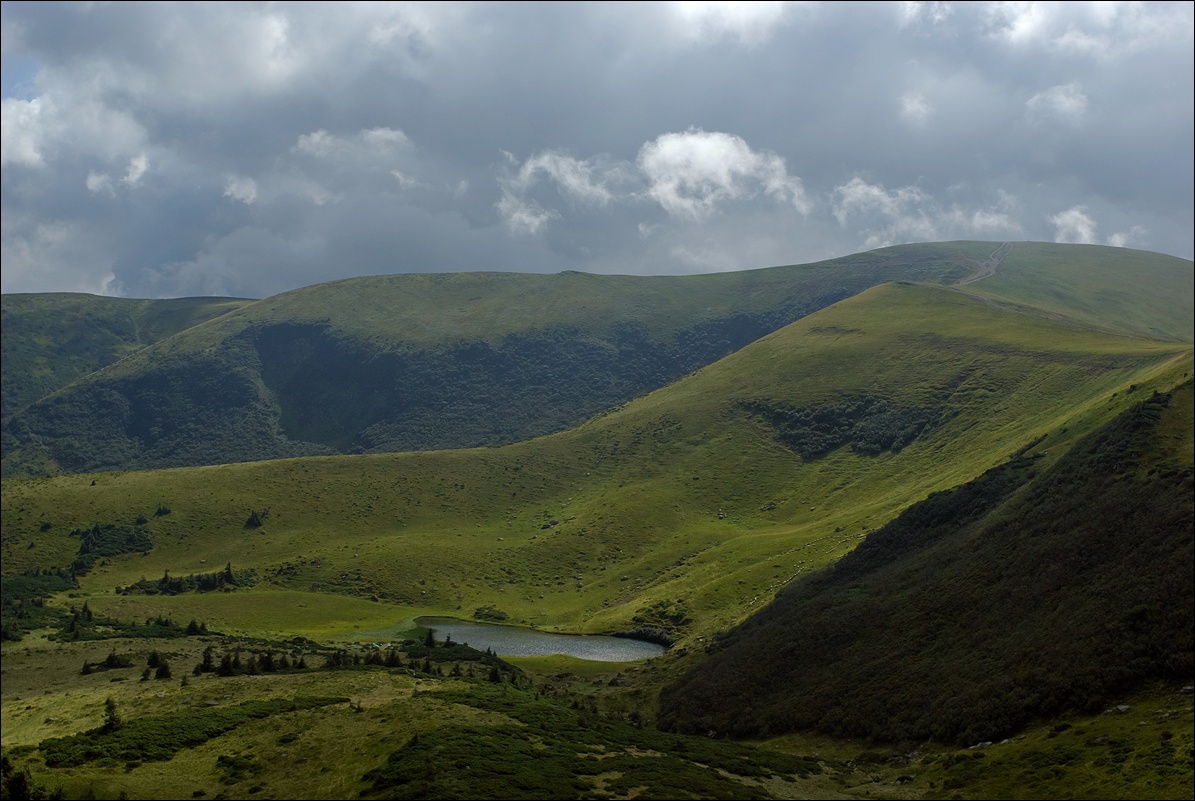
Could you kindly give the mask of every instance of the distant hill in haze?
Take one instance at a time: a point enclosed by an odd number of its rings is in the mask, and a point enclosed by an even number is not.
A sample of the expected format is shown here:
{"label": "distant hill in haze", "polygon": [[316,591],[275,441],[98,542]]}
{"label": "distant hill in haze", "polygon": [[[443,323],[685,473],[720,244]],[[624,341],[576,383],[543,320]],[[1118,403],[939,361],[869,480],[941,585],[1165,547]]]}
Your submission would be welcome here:
{"label": "distant hill in haze", "polygon": [[[991,300],[1118,333],[1187,342],[1192,340],[1189,262],[1139,251],[1086,246],[957,242],[892,247],[816,264],[701,276],[651,277],[485,273],[377,276],[317,285],[252,303],[228,302],[235,310],[197,326],[197,315],[176,323],[177,334],[31,400],[73,374],[60,370],[38,383],[35,362],[69,363],[84,347],[78,337],[56,342],[52,351],[37,356],[28,344],[47,340],[54,314],[11,316],[11,336],[28,355],[5,362],[4,387],[21,399],[3,425],[3,471],[49,473],[209,464],[304,455],[424,450],[508,443],[568,428],[587,417],[658,388],[804,316],[882,282],[897,280],[955,284]],[[1140,324],[1142,308],[1150,308],[1149,325]]]}
{"label": "distant hill in haze", "polygon": [[252,301],[226,298],[186,298],[167,300],[139,300],[70,293],[46,293],[38,294],[6,294],[0,297],[0,327],[2,331],[2,403],[0,417],[6,419],[43,397],[138,350],[195,325],[238,308]]}
{"label": "distant hill in haze", "polygon": [[[345,280],[289,292],[244,306],[223,319],[191,328],[106,370],[101,369],[5,420],[3,469],[44,472],[176,466],[319,454],[438,449],[510,442],[565,428],[699,368],[788,323],[875,284],[896,279],[949,281],[969,274],[968,260],[991,250],[985,243],[879,252],[808,266],[676,278],[492,273],[381,276]],[[12,317],[11,335],[29,343],[53,336],[55,315]],[[5,367],[4,385],[29,385],[33,364],[28,357]],[[74,337],[45,356],[58,362],[84,346]],[[23,398],[44,389],[45,383],[21,391]],[[107,308],[108,299],[95,298],[96,309]]]}

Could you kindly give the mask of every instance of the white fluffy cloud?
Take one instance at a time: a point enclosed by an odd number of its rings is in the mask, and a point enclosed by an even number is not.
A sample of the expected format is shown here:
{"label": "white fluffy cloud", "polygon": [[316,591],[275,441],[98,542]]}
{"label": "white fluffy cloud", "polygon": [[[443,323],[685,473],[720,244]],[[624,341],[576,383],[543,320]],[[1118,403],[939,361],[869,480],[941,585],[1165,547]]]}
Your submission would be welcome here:
{"label": "white fluffy cloud", "polygon": [[[672,218],[687,223],[704,221],[729,205],[762,196],[807,215],[812,205],[799,178],[789,175],[784,159],[776,154],[753,150],[745,140],[730,133],[693,130],[667,133],[643,144],[634,163],[585,160],[550,150],[530,157],[501,181],[502,195],[496,206],[509,229],[526,233],[543,233],[548,223],[563,216],[530,197],[534,188],[543,181],[549,181],[564,200],[575,206],[606,207],[613,203],[639,205],[645,200],[655,203]],[[507,154],[508,161],[517,164],[512,155]]]}
{"label": "white fluffy cloud", "polygon": [[1076,206],[1054,215],[1049,218],[1055,229],[1054,241],[1062,243],[1093,244],[1098,243],[1097,225],[1094,219],[1089,215],[1086,207]]}
{"label": "white fluffy cloud", "polygon": [[257,199],[257,189],[256,182],[251,178],[240,176],[232,176],[226,181],[224,196],[248,205],[252,204]]}
{"label": "white fluffy cloud", "polygon": [[965,206],[955,203],[946,206],[920,187],[906,186],[890,190],[879,184],[872,184],[857,176],[835,188],[832,194],[833,215],[842,227],[850,225],[863,233],[867,247],[878,247],[910,241],[929,241],[962,238],[1001,238],[1019,235],[1023,229],[1013,215],[1015,200],[1006,193],[998,192],[996,203],[978,207]]}
{"label": "white fluffy cloud", "polygon": [[45,102],[38,97],[28,101],[6,97],[2,102],[2,113],[0,113],[0,165],[14,164],[28,166],[41,166],[44,162],[42,152],[45,135],[43,128]]}
{"label": "white fluffy cloud", "polygon": [[671,4],[677,28],[682,37],[696,41],[729,38],[747,46],[756,45],[768,40],[779,26],[785,24],[795,3],[775,1],[741,2],[741,0],[684,0]]}
{"label": "white fluffy cloud", "polygon": [[692,129],[683,133],[667,133],[644,145],[639,153],[636,164],[648,181],[647,193],[671,215],[684,219],[702,220],[727,202],[753,197],[761,191],[778,202],[791,204],[798,212],[807,213],[811,206],[799,177],[788,175],[785,159],[774,153],[754,151],[741,137],[727,133]]}

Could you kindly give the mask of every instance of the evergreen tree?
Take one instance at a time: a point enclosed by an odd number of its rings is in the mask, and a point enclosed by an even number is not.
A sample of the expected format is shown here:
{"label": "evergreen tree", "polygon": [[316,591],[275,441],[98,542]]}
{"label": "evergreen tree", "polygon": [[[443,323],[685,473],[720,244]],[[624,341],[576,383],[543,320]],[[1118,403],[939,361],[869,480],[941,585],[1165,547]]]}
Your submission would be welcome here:
{"label": "evergreen tree", "polygon": [[123,721],[119,715],[116,703],[110,696],[105,700],[105,718],[101,729],[106,732],[114,731],[118,729],[123,725]]}
{"label": "evergreen tree", "polygon": [[171,670],[168,661],[162,660],[159,664],[155,672],[155,679],[168,679],[172,678]]}

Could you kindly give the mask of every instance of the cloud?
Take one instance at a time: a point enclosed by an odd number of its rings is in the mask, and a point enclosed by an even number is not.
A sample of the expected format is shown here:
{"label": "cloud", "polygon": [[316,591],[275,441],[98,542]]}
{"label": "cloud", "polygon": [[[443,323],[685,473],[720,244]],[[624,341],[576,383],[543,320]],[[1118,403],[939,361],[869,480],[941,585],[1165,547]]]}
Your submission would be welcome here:
{"label": "cloud", "polygon": [[1026,104],[1030,117],[1037,120],[1052,118],[1078,124],[1083,120],[1087,110],[1088,98],[1076,83],[1054,86],[1033,95]]}
{"label": "cloud", "polygon": [[923,94],[916,92],[907,92],[901,99],[901,118],[915,127],[924,127],[935,110]]}
{"label": "cloud", "polygon": [[[542,177],[553,181],[563,195],[573,201],[599,206],[605,206],[615,199],[609,183],[618,180],[619,167],[604,170],[595,164],[559,152],[547,151],[533,156],[521,165],[515,175],[499,181],[512,192],[523,193],[531,189]],[[508,161],[513,159],[512,154],[506,154]]]}
{"label": "cloud", "polygon": [[718,40],[724,38],[732,39],[743,45],[750,46],[761,44],[773,36],[777,28],[785,24],[793,3],[779,2],[676,2],[671,4],[678,29],[682,37],[691,41]]}
{"label": "cloud", "polygon": [[675,273],[814,261],[882,244],[931,238],[1054,239],[1060,210],[1079,209],[1101,223],[1095,238],[1191,258],[1195,119],[1195,7],[1190,4],[593,4],[277,3],[265,4],[0,3],[4,72],[1,209],[5,291],[106,290],[140,296],[204,292],[269,293],[365,272],[488,270]]}
{"label": "cloud", "polygon": [[936,26],[941,25],[950,19],[953,13],[953,8],[950,2],[904,2],[900,4],[900,27],[904,28],[911,25],[918,24]]}
{"label": "cloud", "polygon": [[649,196],[674,217],[697,221],[714,213],[726,202],[752,197],[760,190],[778,202],[791,204],[800,213],[808,213],[811,204],[798,177],[788,175],[785,160],[774,153],[756,152],[740,137],[726,133],[691,129],[683,133],[666,133],[645,144],[639,153],[635,164],[647,179]]}
{"label": "cloud", "polygon": [[148,157],[144,154],[139,154],[130,160],[125,176],[121,182],[130,187],[138,185],[148,169]]}
{"label": "cloud", "polygon": [[28,285],[49,280],[54,286],[69,287],[73,291],[104,295],[114,293],[115,280],[104,231],[89,230],[86,223],[62,221],[46,223],[27,218],[8,215],[5,220],[3,239],[0,243],[0,260],[3,264],[0,289],[4,292],[25,291]]}
{"label": "cloud", "polygon": [[398,182],[403,189],[422,188],[428,188],[429,185],[398,169],[394,169],[389,172]]}
{"label": "cloud", "polygon": [[232,176],[227,180],[223,195],[247,205],[253,204],[257,197],[257,186],[255,181],[251,178],[239,176]]}
{"label": "cloud", "polygon": [[93,193],[98,194],[102,192],[111,196],[115,194],[111,177],[105,173],[97,173],[89,170],[85,183],[88,190]]}
{"label": "cloud", "polygon": [[1148,233],[1144,227],[1139,225],[1135,225],[1128,231],[1115,233],[1109,236],[1106,243],[1110,246],[1117,247],[1129,247],[1141,241]]}
{"label": "cloud", "polygon": [[864,246],[871,248],[910,242],[965,238],[1001,238],[1020,234],[1023,229],[1014,216],[1015,200],[1007,193],[999,192],[997,202],[983,207],[969,207],[956,203],[945,206],[919,186],[907,186],[889,190],[881,184],[872,184],[857,176],[833,190],[831,204],[835,218],[842,227],[850,226],[862,236]]}
{"label": "cloud", "polygon": [[44,101],[39,98],[28,100],[5,98],[2,102],[2,114],[0,114],[0,165],[14,164],[28,166],[40,166],[44,164],[42,152],[45,136],[42,126],[46,115],[43,115]]}
{"label": "cloud", "polygon": [[504,190],[501,198],[496,205],[498,212],[505,224],[512,232],[533,235],[538,234],[543,231],[550,220],[559,219],[561,215],[557,212],[545,209],[533,200],[524,199],[508,191]]}
{"label": "cloud", "polygon": [[1088,215],[1086,206],[1076,206],[1052,216],[1048,219],[1055,227],[1054,241],[1061,243],[1094,244],[1098,242],[1097,231],[1097,225],[1094,219]]}

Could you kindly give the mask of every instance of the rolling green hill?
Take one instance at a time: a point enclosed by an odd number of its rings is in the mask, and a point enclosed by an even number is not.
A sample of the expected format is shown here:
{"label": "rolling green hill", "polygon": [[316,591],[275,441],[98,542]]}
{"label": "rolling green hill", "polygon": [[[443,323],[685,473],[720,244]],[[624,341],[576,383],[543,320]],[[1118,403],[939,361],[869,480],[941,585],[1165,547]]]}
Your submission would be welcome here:
{"label": "rolling green hill", "polygon": [[[881,282],[904,279],[959,284],[987,299],[1116,333],[1190,343],[1192,317],[1189,262],[1144,252],[1086,246],[960,242],[893,247],[817,264],[702,276],[662,277],[480,273],[375,276],[317,285],[252,303],[199,326],[197,312],[174,318],[179,333],[43,398],[51,384],[27,381],[36,364],[87,363],[96,338],[51,336],[53,314],[5,317],[18,358],[4,380],[19,397],[41,398],[4,421],[3,473],[84,472],[222,463],[307,455],[428,450],[508,443],[574,426],[593,414],[658,388],[794,320]],[[108,299],[78,300],[72,302],[96,316],[111,303]],[[151,307],[163,311],[170,302],[189,310],[194,301],[158,301]],[[29,343],[58,343],[40,354]],[[74,374],[58,372],[54,384]]]}
{"label": "rolling green hill", "polygon": [[[1133,272],[1093,268],[1090,283],[1047,282],[1089,251],[1069,246],[951,243],[893,248],[826,264],[721,277],[658,280],[662,298],[618,311],[639,280],[575,275],[406,277],[407,314],[385,316],[388,278],[343,282],[263,300],[165,339],[17,415],[6,437],[53,408],[62,431],[99,426],[105,402],[141,426],[187,416],[180,433],[147,430],[139,435],[216,440],[209,456],[250,441],[274,447],[306,420],[288,418],[286,368],[300,376],[356,347],[380,360],[414,352],[463,376],[528,332],[519,319],[536,308],[549,328],[571,320],[592,343],[635,325],[647,345],[610,363],[672,364],[681,331],[742,315],[755,321],[796,298],[826,297],[828,305],[751,337],[734,351],[555,433],[493,447],[304,457],[173,468],[3,478],[0,517],[6,631],[26,632],[21,643],[4,643],[3,738],[17,764],[77,795],[367,797],[948,797],[1012,796],[1031,779],[1037,795],[1168,797],[1190,785],[1191,702],[1146,682],[1189,674],[1191,401],[1190,311],[1167,258],[1123,250]],[[414,640],[402,645],[403,670],[332,661],[338,650],[411,637],[418,614],[471,617],[478,612],[554,632],[628,632],[674,643],[666,655],[639,665],[604,668],[563,658],[515,661],[492,681],[486,661],[435,669]],[[145,662],[153,648],[190,671],[208,646],[228,654],[305,656],[325,669],[121,682],[120,654]],[[802,716],[797,726],[921,745],[892,752],[801,732],[747,749],[724,734],[779,735],[785,714]],[[792,696],[788,663],[806,664],[788,633],[811,630],[827,667],[810,666],[801,707],[773,703]],[[338,373],[311,390],[310,409],[359,402],[350,375]],[[942,743],[1000,732],[1015,733],[1000,758],[981,760]],[[258,429],[213,430],[216,397],[238,414],[259,403]],[[808,595],[836,613],[792,623],[785,603]],[[106,695],[133,719],[127,731],[103,727]],[[913,264],[932,280],[877,282],[879,273]],[[832,303],[828,288],[854,265],[861,285]],[[161,415],[147,422],[117,389],[131,386]],[[1083,709],[1130,700],[1132,714],[1080,718]],[[450,312],[463,287],[498,299]],[[240,373],[196,371],[199,363],[228,366],[228,352],[241,353]],[[1049,734],[1021,728],[1036,711],[1051,715]],[[657,709],[667,725],[702,736],[655,731]],[[576,287],[592,279],[593,313]],[[356,315],[322,312],[358,299]],[[213,633],[185,634],[189,619]],[[164,739],[192,742],[166,754]],[[554,303],[527,291],[538,281]],[[126,443],[125,463],[145,457]]]}
{"label": "rolling green hill", "polygon": [[224,298],[186,298],[167,300],[140,300],[61,293],[7,294],[0,297],[0,320],[2,324],[0,417],[6,419],[39,399],[150,344],[245,305],[250,301]]}
{"label": "rolling green hill", "polygon": [[881,282],[898,279],[952,281],[970,273],[972,260],[990,250],[990,243],[957,243],[934,246],[909,246],[810,265],[701,276],[655,277],[481,273],[382,276],[344,280],[289,292],[245,306],[229,316],[190,329],[34,404],[3,424],[3,471],[51,473],[211,464],[305,455],[438,449],[506,443],[567,428],[600,411],[661,386],[807,314]]}
{"label": "rolling green hill", "polygon": [[[278,588],[334,590],[414,608],[465,610],[491,604],[528,623],[594,631],[669,627],[664,618],[681,609],[693,623],[672,634],[682,638],[734,623],[793,578],[853,548],[860,537],[925,495],[962,484],[1044,437],[1053,452],[1131,400],[1128,388],[1162,388],[1190,358],[1190,346],[1109,335],[1009,311],[952,288],[887,283],[804,318],[681,380],[566,432],[499,448],[271,461],[174,470],[4,481],[4,560],[8,570],[68,564],[79,543],[69,532],[98,523],[129,525],[163,505],[173,512],[146,524],[154,544],[146,555],[112,560],[84,577],[84,587],[95,590],[226,563],[256,570]],[[250,512],[270,510],[262,528],[245,528]],[[802,453],[802,437],[822,443],[822,451]]]}

